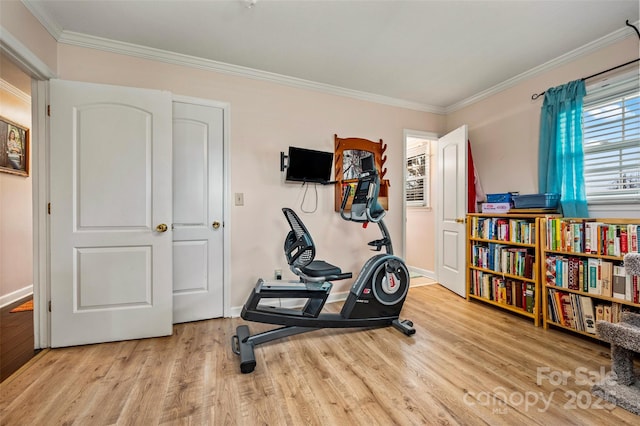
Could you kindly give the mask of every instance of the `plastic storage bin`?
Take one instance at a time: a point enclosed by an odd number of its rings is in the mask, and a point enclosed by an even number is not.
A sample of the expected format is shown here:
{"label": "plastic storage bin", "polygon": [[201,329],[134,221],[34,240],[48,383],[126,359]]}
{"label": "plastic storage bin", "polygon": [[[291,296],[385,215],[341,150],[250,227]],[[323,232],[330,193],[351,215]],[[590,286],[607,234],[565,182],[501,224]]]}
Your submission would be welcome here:
{"label": "plastic storage bin", "polygon": [[488,194],[486,195],[487,199],[487,203],[508,203],[512,201],[512,193],[497,193],[493,194]]}
{"label": "plastic storage bin", "polygon": [[515,208],[543,208],[548,209],[557,208],[560,198],[560,194],[554,193],[546,193],[542,194],[538,194],[520,195],[514,197],[514,204]]}

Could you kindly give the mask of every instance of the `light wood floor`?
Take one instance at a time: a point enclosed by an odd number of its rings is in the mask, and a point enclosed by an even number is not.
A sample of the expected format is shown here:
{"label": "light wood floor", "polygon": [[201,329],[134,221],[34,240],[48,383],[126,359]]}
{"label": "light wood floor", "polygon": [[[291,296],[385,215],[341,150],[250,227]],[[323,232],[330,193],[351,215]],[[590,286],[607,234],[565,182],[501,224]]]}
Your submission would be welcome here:
{"label": "light wood floor", "polygon": [[[253,374],[240,374],[237,358],[230,349],[231,338],[242,319],[221,319],[176,325],[172,337],[112,343],[45,351],[0,385],[0,424],[5,425],[106,425],[110,424],[135,425],[175,424],[206,425],[327,425],[508,424],[570,425],[639,424],[639,417],[591,397],[589,379],[610,367],[608,347],[561,331],[535,328],[530,321],[475,302],[468,302],[436,284],[411,289],[402,316],[413,321],[418,333],[410,338],[391,328],[368,330],[321,330],[262,345],[256,349],[258,366]],[[251,326],[253,331],[270,328],[258,324]]]}

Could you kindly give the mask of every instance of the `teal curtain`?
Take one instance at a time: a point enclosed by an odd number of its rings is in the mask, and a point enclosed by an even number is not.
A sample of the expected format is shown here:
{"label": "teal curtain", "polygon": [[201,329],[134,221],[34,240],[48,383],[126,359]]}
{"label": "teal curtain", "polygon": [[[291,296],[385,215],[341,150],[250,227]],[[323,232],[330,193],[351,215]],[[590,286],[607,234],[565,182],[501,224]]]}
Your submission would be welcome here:
{"label": "teal curtain", "polygon": [[584,159],[582,125],[583,99],[586,93],[584,81],[576,80],[563,85],[546,90],[541,113],[540,126],[539,153],[539,193],[557,193],[561,195],[560,201],[564,217],[588,217],[588,213],[584,177]]}

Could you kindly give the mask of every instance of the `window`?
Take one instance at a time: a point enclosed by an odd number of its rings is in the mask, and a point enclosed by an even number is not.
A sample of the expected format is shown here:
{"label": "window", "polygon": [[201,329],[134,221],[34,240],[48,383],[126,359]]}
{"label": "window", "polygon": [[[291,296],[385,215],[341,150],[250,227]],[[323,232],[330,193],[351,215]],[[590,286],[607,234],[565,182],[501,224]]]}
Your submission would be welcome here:
{"label": "window", "polygon": [[407,166],[406,189],[406,198],[407,206],[429,207],[429,178],[430,168],[429,141],[422,141],[407,149]]}
{"label": "window", "polygon": [[640,103],[639,80],[637,71],[632,74],[611,79],[601,86],[587,87],[587,95],[584,100],[583,121],[584,153],[585,157],[584,170],[587,200],[589,204],[615,204],[640,202]]}

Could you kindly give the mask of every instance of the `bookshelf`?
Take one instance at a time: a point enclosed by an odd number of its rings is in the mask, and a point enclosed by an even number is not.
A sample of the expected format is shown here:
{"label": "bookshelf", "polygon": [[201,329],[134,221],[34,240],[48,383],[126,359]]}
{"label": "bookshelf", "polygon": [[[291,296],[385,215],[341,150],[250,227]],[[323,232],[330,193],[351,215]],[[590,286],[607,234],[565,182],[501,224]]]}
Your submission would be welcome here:
{"label": "bookshelf", "polygon": [[639,278],[628,275],[624,269],[623,259],[625,252],[640,252],[640,219],[613,219],[549,218],[541,223],[540,231],[544,261],[541,265],[540,275],[544,277],[543,282],[543,326],[547,328],[551,326],[595,338],[595,322],[601,319],[611,322],[618,322],[622,311],[629,310],[640,311],[640,287]]}
{"label": "bookshelf", "polygon": [[467,215],[467,300],[476,300],[532,319],[537,327],[541,322],[541,284],[539,266],[541,262],[541,250],[539,242],[540,223],[550,215],[531,213],[506,214],[502,215],[473,213]]}

